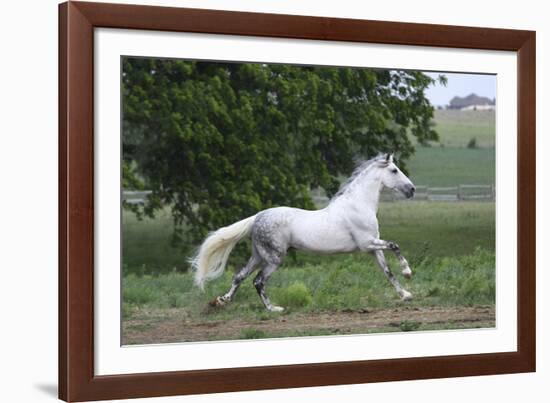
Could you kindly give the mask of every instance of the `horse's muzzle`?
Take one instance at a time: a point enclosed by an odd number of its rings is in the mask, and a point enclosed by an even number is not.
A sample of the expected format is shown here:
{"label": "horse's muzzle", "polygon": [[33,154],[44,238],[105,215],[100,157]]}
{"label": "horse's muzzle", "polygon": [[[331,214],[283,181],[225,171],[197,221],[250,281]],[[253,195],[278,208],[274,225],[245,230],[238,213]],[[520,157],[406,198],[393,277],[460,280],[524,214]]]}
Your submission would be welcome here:
{"label": "horse's muzzle", "polygon": [[413,197],[416,189],[414,185],[407,185],[403,190],[404,195],[409,199]]}

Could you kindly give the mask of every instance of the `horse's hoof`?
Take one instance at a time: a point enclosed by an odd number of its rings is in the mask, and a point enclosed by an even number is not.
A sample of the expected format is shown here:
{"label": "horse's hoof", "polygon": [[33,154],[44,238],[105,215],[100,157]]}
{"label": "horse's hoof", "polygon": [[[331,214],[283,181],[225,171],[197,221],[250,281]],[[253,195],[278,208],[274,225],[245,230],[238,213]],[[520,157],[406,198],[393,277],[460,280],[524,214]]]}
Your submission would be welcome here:
{"label": "horse's hoof", "polygon": [[409,301],[413,299],[413,295],[409,292],[405,290],[402,290],[400,294],[401,296],[401,300],[404,301]]}
{"label": "horse's hoof", "polygon": [[272,307],[268,308],[270,312],[280,312],[284,311],[284,308],[279,306],[270,306]]}
{"label": "horse's hoof", "polygon": [[407,268],[402,271],[402,275],[407,279],[413,278],[412,277],[412,272],[410,268]]}
{"label": "horse's hoof", "polygon": [[216,297],[215,299],[209,302],[209,305],[212,307],[221,307],[227,304],[227,301],[221,297]]}

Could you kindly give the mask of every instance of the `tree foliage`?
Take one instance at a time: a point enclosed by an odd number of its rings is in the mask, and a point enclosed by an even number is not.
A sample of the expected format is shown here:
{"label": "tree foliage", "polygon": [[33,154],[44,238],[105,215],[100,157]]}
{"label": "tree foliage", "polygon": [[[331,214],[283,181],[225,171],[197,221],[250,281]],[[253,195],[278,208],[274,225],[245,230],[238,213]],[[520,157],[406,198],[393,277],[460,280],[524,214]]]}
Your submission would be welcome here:
{"label": "tree foliage", "polygon": [[201,239],[206,232],[254,214],[260,210],[279,205],[313,208],[309,190],[320,186],[330,195],[338,190],[340,176],[349,174],[356,158],[387,151],[395,152],[402,166],[414,150],[411,137],[422,143],[438,139],[431,125],[433,109],[423,92],[434,80],[420,72],[350,68],[240,63],[222,63],[159,59],[125,58],[123,62],[123,186],[134,189],[147,188],[154,191],[144,206],[132,208],[139,214],[154,215],[155,211],[167,205],[171,206],[176,224],[186,223],[191,242]]}

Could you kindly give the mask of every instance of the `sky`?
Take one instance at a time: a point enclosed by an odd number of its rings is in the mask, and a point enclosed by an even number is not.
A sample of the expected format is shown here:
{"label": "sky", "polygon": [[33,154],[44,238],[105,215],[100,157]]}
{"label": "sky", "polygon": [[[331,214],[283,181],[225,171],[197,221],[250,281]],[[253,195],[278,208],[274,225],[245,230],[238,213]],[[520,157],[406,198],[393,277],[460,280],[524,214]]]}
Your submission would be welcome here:
{"label": "sky", "polygon": [[432,73],[426,72],[426,74],[433,78],[437,78],[441,74],[445,75],[448,81],[446,87],[437,83],[429,87],[425,93],[427,97],[434,106],[443,106],[448,105],[450,100],[455,96],[463,97],[473,93],[479,96],[484,96],[492,99],[496,97],[496,75],[478,74],[448,73]]}

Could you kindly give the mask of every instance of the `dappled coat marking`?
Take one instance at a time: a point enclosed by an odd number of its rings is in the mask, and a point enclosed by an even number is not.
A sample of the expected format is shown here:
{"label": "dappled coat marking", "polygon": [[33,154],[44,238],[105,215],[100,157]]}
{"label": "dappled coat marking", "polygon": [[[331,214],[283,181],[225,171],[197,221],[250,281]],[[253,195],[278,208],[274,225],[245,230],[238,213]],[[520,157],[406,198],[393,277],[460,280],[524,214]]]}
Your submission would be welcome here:
{"label": "dappled coat marking", "polygon": [[265,307],[270,311],[282,311],[283,308],[272,304],[265,291],[265,285],[270,277],[281,264],[289,248],[324,254],[359,252],[368,252],[373,254],[381,270],[403,300],[410,300],[413,296],[402,287],[387,265],[383,251],[391,250],[398,259],[404,276],[410,278],[412,274],[406,259],[402,255],[396,242],[380,240],[377,213],[380,194],[383,187],[398,190],[409,198],[413,197],[415,188],[411,181],[404,175],[394,163],[392,154],[378,156],[361,164],[344,184],[325,209],[311,211],[289,207],[278,207],[269,209],[211,233],[201,245],[195,257],[191,260],[192,266],[195,270],[195,282],[202,289],[206,281],[219,277],[223,272],[232,249],[243,237],[250,236],[252,240],[252,255],[246,265],[234,275],[231,287],[227,293],[216,298],[211,304],[221,306],[231,301],[241,282],[257,269],[260,269],[254,280],[254,285]]}

